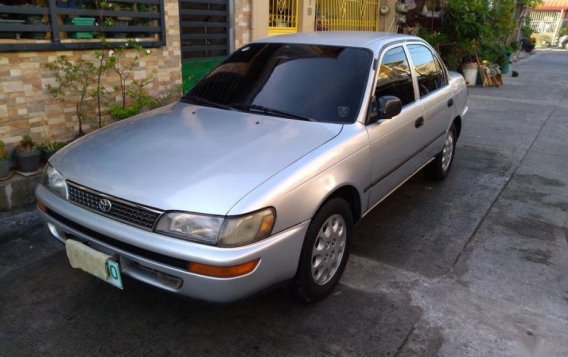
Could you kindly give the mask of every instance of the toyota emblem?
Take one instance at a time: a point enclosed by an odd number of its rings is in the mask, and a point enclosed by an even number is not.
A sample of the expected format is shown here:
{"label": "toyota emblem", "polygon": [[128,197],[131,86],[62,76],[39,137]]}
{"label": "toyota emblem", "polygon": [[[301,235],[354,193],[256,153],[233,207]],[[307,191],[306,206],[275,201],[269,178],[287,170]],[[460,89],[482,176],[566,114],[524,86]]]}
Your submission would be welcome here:
{"label": "toyota emblem", "polygon": [[112,202],[107,199],[101,199],[100,201],[99,199],[98,206],[99,210],[106,213],[110,211],[112,207]]}

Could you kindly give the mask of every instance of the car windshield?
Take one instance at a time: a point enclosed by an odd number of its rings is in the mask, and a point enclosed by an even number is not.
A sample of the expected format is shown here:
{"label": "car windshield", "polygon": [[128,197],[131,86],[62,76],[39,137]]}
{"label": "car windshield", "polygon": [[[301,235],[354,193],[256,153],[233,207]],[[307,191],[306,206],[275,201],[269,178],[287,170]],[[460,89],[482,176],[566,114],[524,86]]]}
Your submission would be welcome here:
{"label": "car windshield", "polygon": [[182,101],[201,105],[252,112],[298,120],[338,123],[350,123],[355,121],[359,112],[365,90],[372,61],[372,55],[370,51],[360,48],[295,44],[256,43],[243,47],[229,57],[199,82],[183,97]]}

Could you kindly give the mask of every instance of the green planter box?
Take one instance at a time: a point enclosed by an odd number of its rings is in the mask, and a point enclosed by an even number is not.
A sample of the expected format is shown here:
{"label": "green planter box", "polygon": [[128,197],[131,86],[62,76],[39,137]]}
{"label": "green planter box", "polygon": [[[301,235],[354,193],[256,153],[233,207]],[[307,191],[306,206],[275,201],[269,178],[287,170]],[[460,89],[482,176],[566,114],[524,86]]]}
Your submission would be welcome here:
{"label": "green planter box", "polygon": [[[72,24],[76,26],[94,26],[95,18],[91,17],[75,17],[73,18],[68,18],[65,20],[66,24]],[[76,39],[93,39],[93,32],[88,31],[78,31],[76,32],[68,32],[68,37]]]}

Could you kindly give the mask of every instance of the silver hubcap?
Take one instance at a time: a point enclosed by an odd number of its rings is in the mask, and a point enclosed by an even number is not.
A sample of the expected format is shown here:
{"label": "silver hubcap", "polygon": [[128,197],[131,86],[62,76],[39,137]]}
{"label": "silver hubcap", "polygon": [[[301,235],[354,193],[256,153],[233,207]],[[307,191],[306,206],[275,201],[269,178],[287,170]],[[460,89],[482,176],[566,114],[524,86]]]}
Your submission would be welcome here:
{"label": "silver hubcap", "polygon": [[345,221],[341,215],[335,214],[328,218],[321,227],[319,231],[312,250],[311,269],[312,277],[316,284],[323,285],[330,281],[334,276],[337,271],[342,260],[346,244],[346,226]]}
{"label": "silver hubcap", "polygon": [[442,155],[442,170],[445,171],[449,168],[452,159],[453,153],[454,142],[453,133],[452,131],[449,131],[443,148]]}

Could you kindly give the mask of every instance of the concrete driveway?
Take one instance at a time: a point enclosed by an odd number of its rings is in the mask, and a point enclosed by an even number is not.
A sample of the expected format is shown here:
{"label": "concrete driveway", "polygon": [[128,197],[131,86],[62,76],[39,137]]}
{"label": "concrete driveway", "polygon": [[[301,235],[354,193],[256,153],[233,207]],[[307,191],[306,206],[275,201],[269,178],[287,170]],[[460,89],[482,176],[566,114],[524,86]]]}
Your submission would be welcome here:
{"label": "concrete driveway", "polygon": [[[356,228],[352,257],[340,285],[330,297],[315,305],[300,304],[283,288],[230,305],[216,305],[175,297],[128,279],[124,292],[69,267],[62,247],[37,225],[33,215],[24,214],[27,233],[0,238],[0,355],[169,355],[248,356],[252,355],[493,356],[567,356],[568,352],[568,75],[568,51],[540,51],[512,68],[520,72],[518,79],[507,76],[503,88],[473,88],[470,92],[470,114],[465,123],[452,174],[443,183],[431,183],[419,174],[372,212]],[[4,217],[2,222],[6,231],[12,218]]]}

